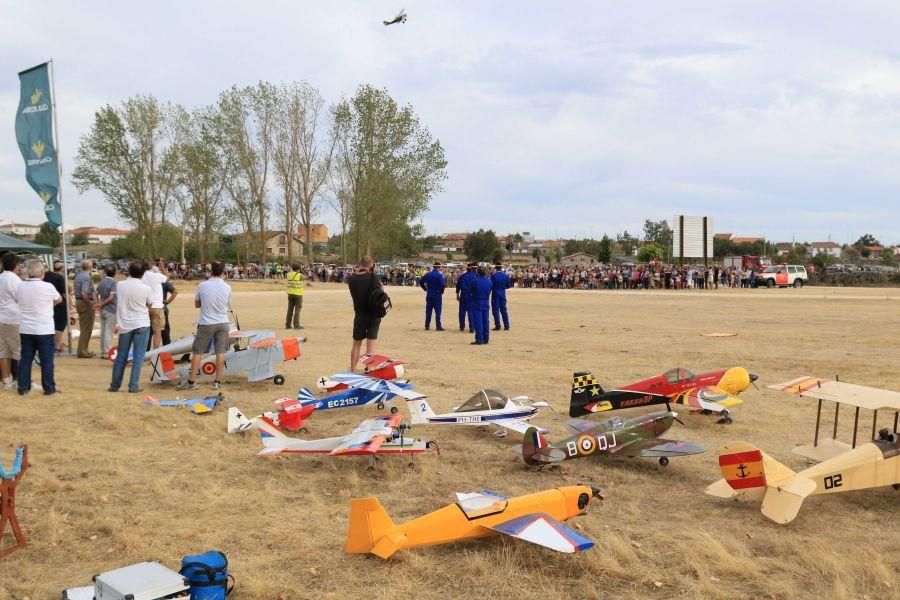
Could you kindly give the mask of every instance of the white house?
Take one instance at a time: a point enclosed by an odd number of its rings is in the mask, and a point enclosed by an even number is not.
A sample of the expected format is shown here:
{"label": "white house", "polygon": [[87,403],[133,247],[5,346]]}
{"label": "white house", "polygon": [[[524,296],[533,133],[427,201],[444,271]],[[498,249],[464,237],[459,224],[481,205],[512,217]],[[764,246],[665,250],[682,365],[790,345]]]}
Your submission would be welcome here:
{"label": "white house", "polygon": [[80,234],[87,236],[89,244],[109,244],[115,239],[126,237],[130,232],[126,230],[111,228],[84,227],[68,230],[67,235],[73,237]]}
{"label": "white house", "polygon": [[820,254],[826,254],[835,257],[840,257],[841,251],[841,245],[831,241],[824,242],[812,242],[810,245],[810,254],[814,257]]}
{"label": "white house", "polygon": [[15,234],[21,236],[33,236],[40,232],[40,225],[36,225],[17,223],[6,221],[0,221],[0,233],[9,234]]}

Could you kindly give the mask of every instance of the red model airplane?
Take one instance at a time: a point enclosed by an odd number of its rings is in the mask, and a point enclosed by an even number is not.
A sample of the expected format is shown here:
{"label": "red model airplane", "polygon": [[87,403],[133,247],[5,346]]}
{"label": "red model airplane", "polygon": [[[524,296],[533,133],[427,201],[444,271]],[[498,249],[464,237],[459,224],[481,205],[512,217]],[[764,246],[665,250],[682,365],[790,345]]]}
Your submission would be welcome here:
{"label": "red model airplane", "polygon": [[[406,372],[402,365],[406,362],[402,360],[393,359],[380,355],[370,355],[366,354],[360,358],[359,362],[365,366],[364,374],[369,377],[388,381],[392,381],[402,376]],[[344,383],[339,383],[323,376],[317,381],[317,387],[321,390],[328,392],[333,392],[348,389],[348,385]]]}
{"label": "red model airplane", "polygon": [[574,372],[570,405],[570,416],[577,417],[592,413],[663,404],[681,404],[693,411],[706,414],[719,413],[723,416],[718,422],[726,424],[731,423],[730,408],[742,402],[737,396],[757,380],[757,376],[749,373],[744,367],[735,367],[696,375],[686,368],[674,368],[660,375],[622,387],[606,391],[599,385],[591,372]]}

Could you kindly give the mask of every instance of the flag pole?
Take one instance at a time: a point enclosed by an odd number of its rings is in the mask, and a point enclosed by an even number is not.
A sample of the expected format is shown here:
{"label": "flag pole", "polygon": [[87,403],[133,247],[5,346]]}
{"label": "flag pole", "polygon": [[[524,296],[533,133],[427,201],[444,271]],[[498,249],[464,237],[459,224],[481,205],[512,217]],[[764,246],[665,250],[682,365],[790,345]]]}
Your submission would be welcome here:
{"label": "flag pole", "polygon": [[71,307],[69,300],[68,260],[66,241],[66,230],[63,207],[62,194],[62,172],[59,158],[60,152],[57,117],[55,85],[55,67],[52,57],[49,62],[50,70],[51,99],[54,146],[56,153],[56,160],[58,175],[58,184],[57,199],[60,209],[60,222],[61,246],[64,275],[64,299],[66,306],[66,325],[68,353],[72,353]]}

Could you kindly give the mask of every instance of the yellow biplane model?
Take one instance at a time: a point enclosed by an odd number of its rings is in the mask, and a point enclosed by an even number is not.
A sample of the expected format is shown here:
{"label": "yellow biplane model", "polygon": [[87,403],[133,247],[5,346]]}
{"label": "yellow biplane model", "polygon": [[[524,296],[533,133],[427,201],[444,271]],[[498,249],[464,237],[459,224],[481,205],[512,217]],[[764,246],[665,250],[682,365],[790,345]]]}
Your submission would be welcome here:
{"label": "yellow biplane model", "polygon": [[[836,493],[891,485],[900,489],[900,436],[897,429],[900,412],[900,393],[810,377],[802,377],[786,383],[769,386],[777,390],[817,399],[819,403],[814,444],[795,448],[794,452],[821,463],[797,473],[746,442],[730,442],[720,449],[719,463],[723,478],[706,489],[707,494],[724,498],[740,496],[762,501],[761,513],[778,523],[785,524],[794,520],[805,498],[811,495]],[[855,406],[852,446],[836,440],[840,404]],[[836,402],[833,438],[819,442],[822,404],[825,400]],[[856,446],[860,408],[873,410],[872,440]],[[882,427],[875,436],[879,411],[894,411],[893,431]]]}

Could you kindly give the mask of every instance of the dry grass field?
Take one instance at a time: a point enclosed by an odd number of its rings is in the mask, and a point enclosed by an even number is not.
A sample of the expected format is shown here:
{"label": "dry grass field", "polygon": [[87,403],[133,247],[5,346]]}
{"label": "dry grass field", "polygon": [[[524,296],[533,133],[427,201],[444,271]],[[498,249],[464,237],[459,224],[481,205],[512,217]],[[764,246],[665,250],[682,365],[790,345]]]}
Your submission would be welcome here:
{"label": "dry grass field", "polygon": [[[477,428],[417,427],[416,436],[440,441],[441,456],[419,455],[412,470],[405,459],[385,459],[370,473],[364,459],[297,456],[257,458],[258,436],[225,434],[226,407],[236,405],[250,415],[272,408],[271,400],[348,366],[352,309],[347,290],[335,284],[308,287],[302,314],[308,338],[302,359],[284,366],[285,387],[232,379],[226,387],[227,403],[208,416],[144,405],[142,396],[106,393],[111,370],[109,362],[63,358],[56,363],[60,394],[47,402],[39,392],[24,398],[0,391],[0,447],[8,467],[12,442],[28,442],[32,465],[18,490],[18,512],[30,545],[0,563],[0,600],[58,598],[62,588],[89,583],[92,574],[150,558],[176,568],[182,555],[217,548],[228,553],[239,599],[352,598],[900,598],[900,493],[889,488],[808,499],[795,522],[781,527],[760,515],[758,504],[718,500],[702,493],[718,477],[717,448],[733,439],[755,443],[795,470],[806,465],[790,448],[812,440],[816,404],[764,388],[800,375],[834,376],[859,384],[899,389],[897,338],[900,328],[900,290],[830,289],[667,292],[592,292],[510,290],[511,331],[492,335],[490,346],[470,347],[471,336],[458,333],[452,291],[446,296],[445,332],[422,331],[424,296],[419,289],[389,289],[396,308],[384,321],[377,351],[408,361],[408,374],[437,409],[448,410],[483,386],[548,400],[558,409],[535,418],[558,438],[564,433],[572,370],[591,369],[606,387],[654,375],[677,365],[698,371],[741,364],[760,376],[760,390],[748,389],[731,425],[717,425],[714,418],[687,414],[669,435],[707,445],[708,453],[677,459],[663,469],[652,459],[607,463],[584,459],[540,472],[528,468],[510,449],[518,436],[499,439]],[[350,498],[375,495],[397,523],[451,503],[454,492],[491,489],[511,496],[584,481],[603,487],[608,495],[572,524],[598,545],[578,555],[563,555],[519,541],[500,538],[399,552],[392,560],[343,553]],[[235,284],[234,306],[244,327],[281,329],[285,297],[272,283]],[[325,411],[311,417],[309,438],[342,434],[376,412],[374,408]],[[173,337],[187,333],[196,317],[190,285],[184,284],[173,308]],[[706,331],[734,331],[737,338],[701,338]],[[145,391],[174,398],[174,390],[146,385]],[[840,429],[847,435],[852,418],[845,408]],[[859,431],[867,436],[872,416],[865,414]]]}

